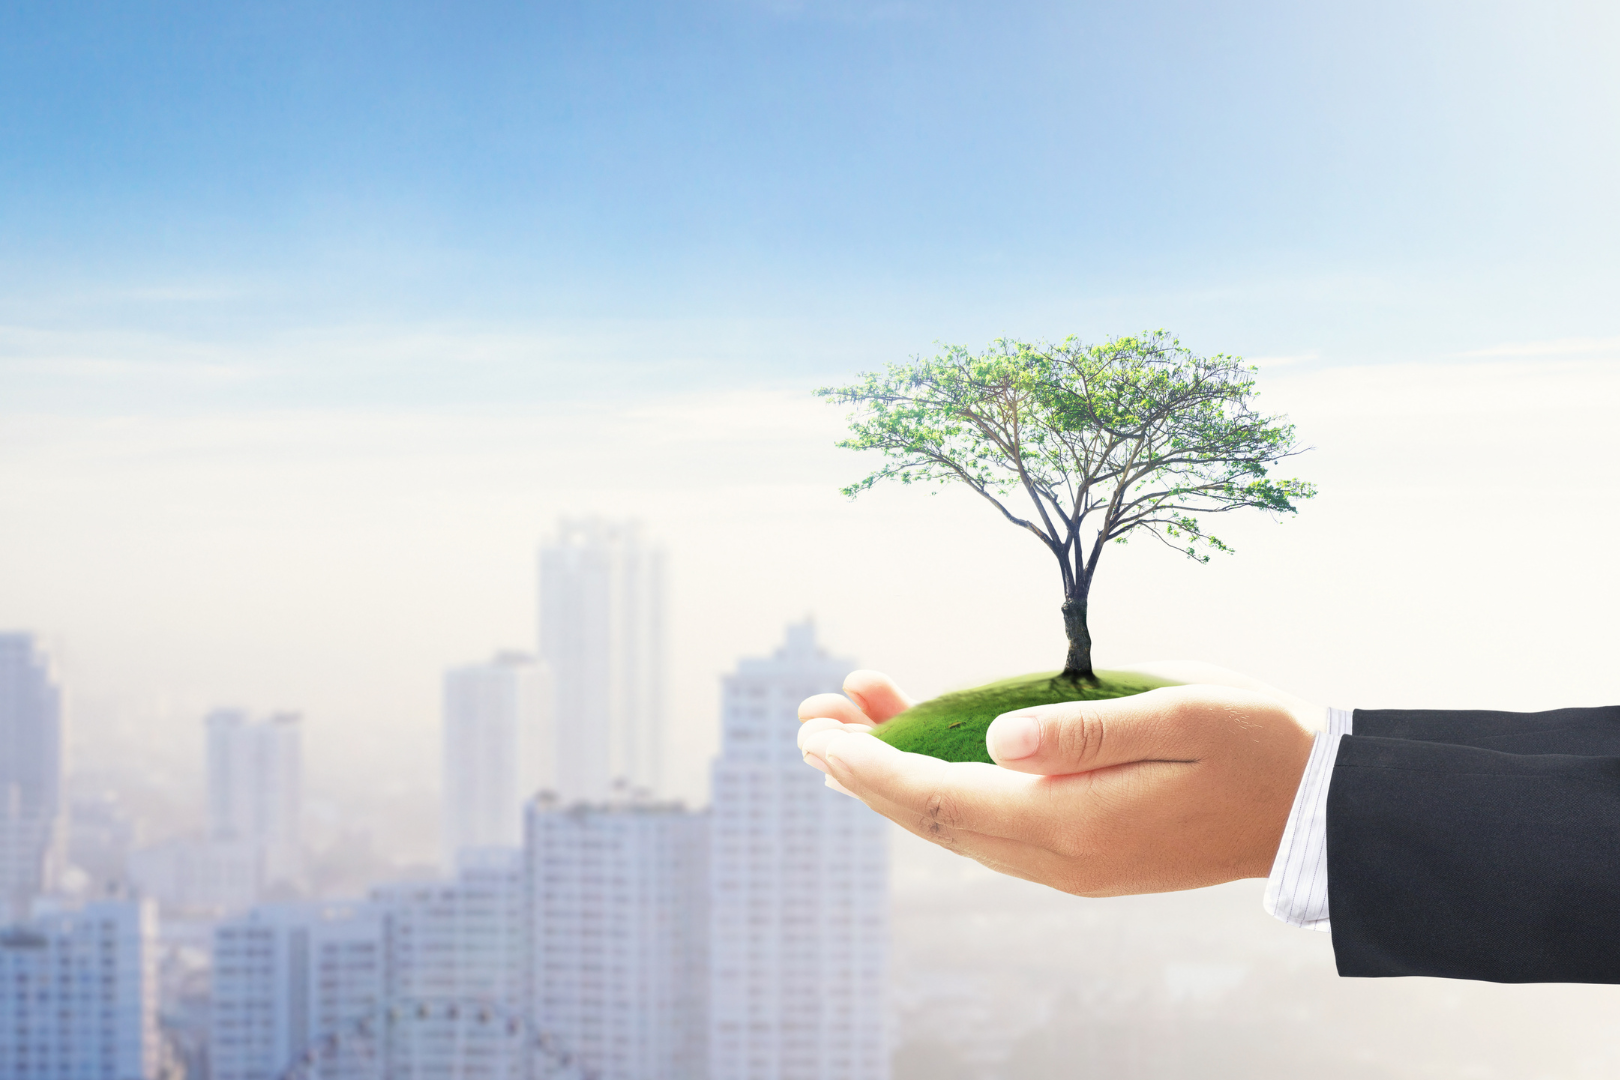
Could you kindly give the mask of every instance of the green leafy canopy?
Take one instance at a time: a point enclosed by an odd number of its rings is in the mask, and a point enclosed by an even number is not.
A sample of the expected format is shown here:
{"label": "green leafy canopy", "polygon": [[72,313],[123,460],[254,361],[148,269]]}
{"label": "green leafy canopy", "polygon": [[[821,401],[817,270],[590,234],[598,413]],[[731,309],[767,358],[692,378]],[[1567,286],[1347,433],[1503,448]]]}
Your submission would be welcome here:
{"label": "green leafy canopy", "polygon": [[852,497],[887,479],[906,484],[965,484],[996,506],[1007,520],[1039,537],[1063,565],[1066,595],[1084,599],[1103,546],[1139,530],[1202,562],[1228,546],[1205,530],[1204,517],[1245,507],[1290,514],[1316,491],[1302,480],[1270,478],[1269,467],[1299,452],[1287,418],[1263,415],[1255,409],[1255,368],[1232,356],[1197,356],[1164,330],[1088,346],[1072,337],[1057,345],[1001,339],[978,355],[958,346],[863,376],[854,385],[820,388],[818,396],[855,407],[843,448],[880,451],[886,459],[880,467],[843,491]]}

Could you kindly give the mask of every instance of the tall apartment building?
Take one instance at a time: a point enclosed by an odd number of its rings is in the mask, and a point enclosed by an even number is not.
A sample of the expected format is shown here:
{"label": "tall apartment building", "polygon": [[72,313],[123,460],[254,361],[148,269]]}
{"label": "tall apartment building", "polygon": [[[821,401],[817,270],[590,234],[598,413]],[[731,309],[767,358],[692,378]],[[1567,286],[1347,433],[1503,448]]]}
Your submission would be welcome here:
{"label": "tall apartment building", "polygon": [[441,761],[443,794],[441,830],[444,868],[453,873],[463,849],[501,846],[517,849],[522,843],[523,801],[551,783],[554,754],[549,721],[550,681],[543,665],[522,654],[502,653],[488,663],[454,668],[444,677]]}
{"label": "tall apartment building", "polygon": [[660,790],[665,682],[665,554],[646,540],[637,524],[590,519],[560,521],[556,534],[543,544],[539,560],[539,653],[554,678],[556,730],[556,790],[565,803],[654,795]]}
{"label": "tall apartment building", "polygon": [[387,1024],[382,926],[374,911],[364,904],[265,904],[215,927],[210,1048],[213,1080],[279,1080],[286,1075],[325,1080],[382,1080]]}
{"label": "tall apartment building", "polygon": [[261,888],[298,887],[303,879],[301,823],[302,813],[302,776],[300,718],[294,714],[277,714],[255,722],[239,709],[218,709],[206,717],[209,839],[216,842],[248,844],[257,854]]}
{"label": "tall apartment building", "polygon": [[523,1008],[527,973],[522,850],[518,848],[463,849],[459,871],[453,881],[393,884],[374,889],[370,898],[382,925],[386,992],[390,1018],[383,1073],[391,1080],[530,1080],[526,1068],[533,1040]]}
{"label": "tall apartment building", "polygon": [[885,1031],[888,941],[888,841],[886,822],[859,802],[825,788],[822,774],[805,765],[796,744],[798,702],[814,693],[837,692],[854,662],[826,655],[808,622],[788,628],[785,644],[770,658],[744,659],[724,681],[722,751],[712,770],[710,1080],[886,1080],[890,1072]]}
{"label": "tall apartment building", "polygon": [[561,1051],[574,1055],[583,1072],[603,1080],[703,1080],[705,1074],[707,931],[707,815],[664,804],[575,805],[567,808],[536,799],[526,814],[525,872],[529,976],[529,1008],[534,1028]]}
{"label": "tall apartment building", "polygon": [[0,1080],[157,1080],[160,1063],[155,913],[149,905],[129,900],[91,902],[81,907],[41,911],[31,918],[0,928]]}
{"label": "tall apartment building", "polygon": [[62,789],[63,763],[63,722],[60,690],[53,679],[48,662],[29,633],[0,633],[0,922],[25,916],[32,899],[52,888],[64,852],[66,831]]}

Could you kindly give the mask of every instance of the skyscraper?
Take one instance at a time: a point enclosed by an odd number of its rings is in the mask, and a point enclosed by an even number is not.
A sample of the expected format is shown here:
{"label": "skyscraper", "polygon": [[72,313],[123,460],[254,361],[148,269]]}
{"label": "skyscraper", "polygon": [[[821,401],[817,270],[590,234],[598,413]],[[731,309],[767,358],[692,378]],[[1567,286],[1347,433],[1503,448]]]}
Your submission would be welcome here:
{"label": "skyscraper", "polygon": [[213,1080],[276,1080],[300,1063],[306,1068],[298,1075],[323,1080],[382,1080],[386,1024],[384,954],[381,923],[368,905],[307,903],[262,905],[242,916],[219,924],[215,929],[210,1048]]}
{"label": "skyscraper", "polygon": [[63,747],[61,696],[46,659],[28,633],[0,633],[0,921],[25,916],[30,900],[51,888],[60,864],[66,837],[62,797]]}
{"label": "skyscraper", "polygon": [[111,900],[40,912],[32,918],[0,928],[0,1080],[157,1080],[159,1055],[156,915],[149,905],[129,900]]}
{"label": "skyscraper", "polygon": [[529,949],[529,1009],[534,1027],[600,1080],[705,1080],[707,929],[707,815],[666,804],[576,805],[564,808],[535,799],[526,813],[525,883]]}
{"label": "skyscraper", "polygon": [[549,683],[544,670],[532,657],[504,652],[488,663],[457,668],[446,673],[444,681],[441,767],[443,782],[442,821],[443,866],[453,872],[463,849],[505,846],[515,850],[521,845],[523,800],[552,782],[551,767],[554,754],[549,723]]}
{"label": "skyscraper", "polygon": [[656,794],[660,787],[665,673],[665,554],[646,541],[637,523],[565,519],[541,549],[539,563],[539,653],[552,675],[555,687],[556,785],[563,802],[605,800],[617,793]]}
{"label": "skyscraper", "polygon": [[796,744],[798,702],[811,694],[837,691],[854,662],[829,656],[817,645],[812,624],[789,626],[785,643],[770,659],[744,659],[724,681],[722,751],[712,772],[710,1080],[886,1080],[889,1070],[885,1031],[888,941],[887,822],[857,801],[825,788],[822,774],[805,765]]}
{"label": "skyscraper", "polygon": [[248,843],[258,855],[261,887],[290,886],[295,888],[302,884],[302,778],[300,717],[285,712],[254,722],[241,710],[219,708],[206,717],[209,837],[212,841]]}

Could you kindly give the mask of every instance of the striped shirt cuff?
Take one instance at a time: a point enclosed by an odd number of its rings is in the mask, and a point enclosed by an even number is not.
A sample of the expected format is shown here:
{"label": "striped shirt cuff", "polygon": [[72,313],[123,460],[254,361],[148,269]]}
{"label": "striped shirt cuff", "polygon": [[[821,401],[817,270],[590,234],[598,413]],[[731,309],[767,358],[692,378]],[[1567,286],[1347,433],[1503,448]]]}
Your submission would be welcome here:
{"label": "striped shirt cuff", "polygon": [[1326,801],[1340,738],[1352,730],[1352,711],[1328,708],[1326,730],[1316,735],[1268,881],[1264,897],[1265,911],[1291,926],[1329,932],[1328,875],[1326,844]]}

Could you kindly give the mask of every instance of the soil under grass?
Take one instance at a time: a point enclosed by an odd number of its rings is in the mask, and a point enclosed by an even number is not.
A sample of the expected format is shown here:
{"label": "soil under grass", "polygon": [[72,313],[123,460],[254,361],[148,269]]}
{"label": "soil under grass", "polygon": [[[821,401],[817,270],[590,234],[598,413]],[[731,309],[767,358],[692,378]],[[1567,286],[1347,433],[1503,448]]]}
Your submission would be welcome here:
{"label": "soil under grass", "polygon": [[1065,701],[1106,699],[1128,696],[1175,683],[1130,672],[1097,671],[1098,684],[1076,682],[1059,677],[1057,672],[1036,673],[991,683],[978,688],[946,694],[918,704],[875,729],[875,736],[900,749],[952,761],[992,762],[986,748],[985,731],[997,715],[1022,708]]}

